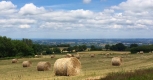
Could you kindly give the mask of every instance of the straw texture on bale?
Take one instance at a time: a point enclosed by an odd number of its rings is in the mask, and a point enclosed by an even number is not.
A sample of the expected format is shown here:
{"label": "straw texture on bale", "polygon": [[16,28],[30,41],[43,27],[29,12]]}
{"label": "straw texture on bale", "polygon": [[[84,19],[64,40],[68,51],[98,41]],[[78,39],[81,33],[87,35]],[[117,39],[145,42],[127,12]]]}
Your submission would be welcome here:
{"label": "straw texture on bale", "polygon": [[19,61],[16,59],[12,59],[12,63],[17,63]]}
{"label": "straw texture on bale", "polygon": [[69,58],[61,58],[56,60],[54,64],[54,71],[55,75],[60,76],[74,76],[80,73],[81,66],[81,62],[76,58],[75,57],[71,57]]}
{"label": "straw texture on bale", "polygon": [[30,67],[32,63],[31,61],[23,61],[22,65],[24,66],[22,67]]}
{"label": "straw texture on bale", "polygon": [[75,57],[74,54],[71,54],[71,57]]}
{"label": "straw texture on bale", "polygon": [[50,70],[51,66],[52,65],[48,62],[38,62],[37,66],[37,70],[40,71],[45,71]]}
{"label": "straw texture on bale", "polygon": [[120,57],[113,57],[112,60],[112,65],[115,66],[120,66],[122,62],[122,58]]}

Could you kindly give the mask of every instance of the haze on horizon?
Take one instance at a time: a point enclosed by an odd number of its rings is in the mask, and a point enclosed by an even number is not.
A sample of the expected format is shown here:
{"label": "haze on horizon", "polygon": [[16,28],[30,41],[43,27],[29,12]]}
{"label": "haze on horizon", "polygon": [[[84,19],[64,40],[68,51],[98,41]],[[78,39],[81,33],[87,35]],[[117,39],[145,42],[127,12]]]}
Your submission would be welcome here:
{"label": "haze on horizon", "polygon": [[38,38],[59,39],[92,39],[113,38],[153,38],[152,34],[153,34],[153,0],[63,0],[65,1],[59,0],[0,0],[0,36],[6,36],[12,38]]}

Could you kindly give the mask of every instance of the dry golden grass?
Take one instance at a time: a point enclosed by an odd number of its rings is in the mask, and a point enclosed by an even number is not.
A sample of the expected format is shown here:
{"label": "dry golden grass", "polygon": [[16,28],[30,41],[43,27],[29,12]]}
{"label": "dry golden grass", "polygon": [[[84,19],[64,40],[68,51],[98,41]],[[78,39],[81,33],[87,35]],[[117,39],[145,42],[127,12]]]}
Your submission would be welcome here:
{"label": "dry golden grass", "polygon": [[[40,71],[42,72],[37,71],[36,67],[38,62],[41,61],[48,61],[52,64],[59,58],[64,57],[62,56],[66,54],[60,55],[56,55],[56,57],[52,59],[51,59],[49,55],[48,56],[44,56],[41,58],[26,58],[18,59],[18,63],[14,64],[11,63],[11,59],[9,60],[0,60],[0,74],[1,80],[83,80],[94,79],[106,76],[107,74],[111,72],[124,71],[134,71],[134,70],[146,68],[153,67],[153,55],[152,53],[142,54],[125,54],[129,52],[122,52],[104,51],[93,51],[91,52],[79,52],[81,59],[80,59],[82,66],[82,70],[80,74],[76,76],[70,76],[72,77],[66,76],[55,76],[53,70],[53,66],[51,66],[51,70],[47,71]],[[117,56],[121,56],[123,60],[122,65],[120,66],[112,66],[111,63],[111,58]],[[22,62],[26,60],[29,60],[33,62],[34,63],[30,66],[32,67],[24,68],[22,66]],[[95,58],[91,58],[89,54],[94,54],[96,55]],[[106,57],[105,53],[114,53],[107,57]]]}

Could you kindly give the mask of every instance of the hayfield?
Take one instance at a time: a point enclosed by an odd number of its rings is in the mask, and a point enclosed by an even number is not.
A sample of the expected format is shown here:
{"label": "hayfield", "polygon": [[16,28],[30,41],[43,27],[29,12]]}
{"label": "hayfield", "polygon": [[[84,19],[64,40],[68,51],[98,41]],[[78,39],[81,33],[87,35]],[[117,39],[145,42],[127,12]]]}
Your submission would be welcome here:
{"label": "hayfield", "polygon": [[[98,79],[102,77],[105,77],[108,73],[117,72],[129,72],[139,69],[143,69],[153,67],[153,53],[139,54],[127,54],[130,52],[124,52],[106,51],[94,51],[90,52],[79,52],[80,56],[81,54],[81,58],[80,60],[82,65],[82,69],[80,74],[76,76],[55,76],[53,70],[53,65],[55,61],[59,58],[61,58],[66,54],[63,54],[55,55],[55,58],[50,58],[50,56],[49,55],[45,55],[41,58],[21,58],[17,60],[19,60],[18,63],[11,63],[11,59],[7,60],[0,60],[0,76],[1,80],[83,80],[87,79],[89,80],[94,79]],[[37,71],[37,63],[41,61],[49,61],[51,65],[51,69],[48,71]],[[122,66],[113,66],[111,65],[111,61],[112,57],[116,57],[114,56],[118,56],[122,57],[123,61],[124,62],[120,65]],[[32,63],[31,67],[23,68],[22,66],[22,62],[26,60],[30,60]],[[90,57],[90,54],[95,54],[95,57],[93,58]],[[111,55],[107,56],[106,53],[111,53]]]}

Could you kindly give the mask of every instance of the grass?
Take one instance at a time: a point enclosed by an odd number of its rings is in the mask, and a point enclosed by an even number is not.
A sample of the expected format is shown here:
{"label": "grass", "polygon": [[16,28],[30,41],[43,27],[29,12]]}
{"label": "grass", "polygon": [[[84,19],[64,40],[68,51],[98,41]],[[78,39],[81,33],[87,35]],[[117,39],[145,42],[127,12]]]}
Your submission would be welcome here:
{"label": "grass", "polygon": [[[122,54],[128,52],[123,52],[97,51],[93,51],[91,52],[79,52],[81,56],[82,56],[80,60],[82,65],[82,70],[80,74],[76,76],[55,76],[53,70],[53,65],[55,61],[59,58],[63,57],[63,55],[56,55],[54,59],[53,57],[51,60],[50,56],[44,56],[41,58],[20,58],[18,63],[13,64],[11,63],[11,59],[5,60],[0,60],[0,74],[1,80],[75,80],[94,79],[98,79],[103,78],[108,75],[106,74],[117,72],[126,72],[149,68],[153,66],[153,61],[152,63],[153,58],[153,54],[150,53],[146,54]],[[37,71],[36,66],[39,61],[49,61],[51,64],[51,70],[47,71]],[[123,59],[123,63],[120,65],[122,66],[112,66],[111,63],[111,58],[115,56],[121,56]],[[28,60],[32,61],[32,63],[31,67],[25,68],[22,67],[22,63],[24,60]],[[108,56],[110,57],[106,57],[105,53],[113,53],[115,54]],[[91,58],[89,54],[90,54],[93,53],[97,55],[93,58]]]}
{"label": "grass", "polygon": [[104,78],[99,79],[101,80],[152,80],[153,78],[152,73],[153,75],[153,68],[148,68],[150,69],[143,69],[137,70],[133,72],[122,72],[110,73]]}

